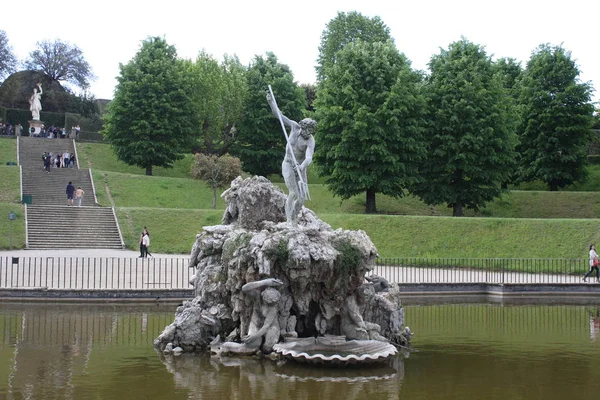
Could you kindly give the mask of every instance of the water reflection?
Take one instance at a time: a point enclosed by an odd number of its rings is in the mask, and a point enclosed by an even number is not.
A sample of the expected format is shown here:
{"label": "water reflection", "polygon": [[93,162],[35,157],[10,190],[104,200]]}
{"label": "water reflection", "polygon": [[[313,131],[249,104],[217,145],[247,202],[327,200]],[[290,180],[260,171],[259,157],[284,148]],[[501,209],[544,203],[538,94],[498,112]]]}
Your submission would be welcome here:
{"label": "water reflection", "polygon": [[158,354],[168,371],[173,374],[175,383],[179,388],[189,389],[190,398],[205,398],[207,393],[218,393],[224,398],[236,398],[241,393],[255,399],[279,399],[288,398],[311,399],[319,398],[328,399],[341,398],[350,400],[367,398],[376,394],[386,399],[399,393],[404,373],[404,366],[402,356],[396,357],[384,364],[349,368],[327,368],[289,362],[278,362],[248,358],[213,357],[189,354],[177,356]]}
{"label": "water reflection", "polygon": [[294,363],[276,363],[266,360],[229,358],[220,361],[207,355],[184,355],[180,357],[166,357],[153,351],[152,342],[173,319],[175,305],[59,304],[38,303],[22,304],[0,303],[0,399],[139,399],[285,398],[304,399],[385,399],[389,398],[482,399],[597,399],[600,388],[600,307],[592,304],[576,305],[437,304],[405,306],[406,321],[414,332],[413,345],[417,351],[410,353],[410,358],[397,358],[388,364],[346,369],[330,369]]}

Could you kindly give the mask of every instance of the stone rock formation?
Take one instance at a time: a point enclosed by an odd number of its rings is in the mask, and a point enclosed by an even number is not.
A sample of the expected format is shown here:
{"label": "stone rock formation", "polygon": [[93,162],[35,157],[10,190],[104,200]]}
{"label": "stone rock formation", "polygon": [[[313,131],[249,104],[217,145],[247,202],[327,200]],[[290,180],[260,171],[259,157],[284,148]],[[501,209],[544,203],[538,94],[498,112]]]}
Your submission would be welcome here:
{"label": "stone rock formation", "polygon": [[177,308],[175,319],[155,341],[155,346],[162,351],[178,347],[188,352],[209,350],[247,354],[255,352],[261,347],[263,352],[271,352],[273,331],[277,341],[326,335],[344,335],[349,339],[389,341],[394,344],[404,344],[403,327],[404,319],[397,286],[392,284],[384,291],[376,291],[375,284],[364,280],[377,256],[377,250],[364,231],[335,230],[303,206],[295,225],[285,222],[285,194],[265,178],[255,177],[242,180],[239,176],[223,195],[228,204],[221,225],[205,227],[197,236],[191,252],[190,267],[196,267],[196,273],[191,282],[194,286],[196,297]]}

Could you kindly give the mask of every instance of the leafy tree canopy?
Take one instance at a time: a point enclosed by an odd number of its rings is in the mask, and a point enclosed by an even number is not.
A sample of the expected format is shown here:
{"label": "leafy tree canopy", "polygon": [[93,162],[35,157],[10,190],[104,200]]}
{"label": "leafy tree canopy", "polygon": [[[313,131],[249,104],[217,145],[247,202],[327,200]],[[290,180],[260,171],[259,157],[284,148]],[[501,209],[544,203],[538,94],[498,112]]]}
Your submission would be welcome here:
{"label": "leafy tree canopy", "polygon": [[150,37],[143,42],[141,48],[132,60],[125,65],[120,65],[120,74],[113,101],[109,104],[103,132],[119,159],[130,165],[135,165],[146,169],[146,175],[152,175],[152,166],[172,167],[173,162],[184,157],[183,153],[189,150],[196,136],[197,120],[198,112],[190,96],[192,88],[189,70],[182,60],[177,59],[176,49],[160,37]]}
{"label": "leafy tree canopy", "polygon": [[213,203],[212,208],[216,209],[217,193],[217,189],[227,187],[234,179],[242,174],[241,161],[237,158],[226,154],[220,157],[210,154],[197,153],[193,164],[191,168],[191,174],[193,178],[205,181],[208,186],[213,190]]}
{"label": "leafy tree canopy", "polygon": [[378,16],[371,18],[363,16],[360,12],[353,11],[348,13],[338,12],[338,15],[328,23],[324,31],[322,32],[316,69],[317,73],[317,80],[321,81],[326,77],[328,68],[336,63],[336,53],[347,45],[357,40],[361,40],[367,42],[384,42],[392,40],[389,29]]}
{"label": "leafy tree canopy", "polygon": [[583,181],[587,177],[586,162],[594,109],[590,100],[592,90],[589,83],[582,83],[578,81],[579,71],[570,53],[561,47],[543,44],[535,50],[527,64],[521,84],[520,101],[522,112],[522,122],[520,128],[520,148],[521,158],[520,169],[521,179],[525,181],[540,180],[548,184],[550,190],[554,191],[578,181]]}
{"label": "leafy tree canopy", "polygon": [[294,81],[291,71],[287,65],[280,64],[273,53],[269,52],[264,56],[256,56],[247,70],[246,77],[248,88],[248,95],[245,100],[243,117],[238,130],[236,143],[232,148],[232,153],[241,159],[245,171],[252,174],[266,176],[276,173],[281,173],[281,165],[285,153],[286,143],[280,123],[272,114],[266,99],[269,84],[271,85],[279,107],[282,113],[292,120],[298,121],[303,118],[301,110],[305,107],[305,93]]}
{"label": "leafy tree canopy", "polygon": [[375,193],[382,193],[392,196],[402,196],[406,188],[413,186],[419,179],[417,168],[419,160],[425,155],[424,132],[426,103],[421,91],[421,75],[412,71],[404,55],[399,53],[391,41],[373,43],[359,41],[348,44],[336,54],[336,62],[327,70],[327,79],[319,84],[316,106],[317,125],[315,159],[321,175],[327,176],[327,185],[332,192],[344,199],[366,191],[366,212],[376,212]]}
{"label": "leafy tree canopy", "polygon": [[429,154],[421,169],[426,179],[414,190],[427,204],[435,205],[444,203],[453,208],[453,216],[462,216],[464,207],[476,210],[501,194],[501,183],[509,179],[512,163],[515,158],[514,112],[504,87],[504,75],[497,74],[492,62],[481,47],[463,38],[431,58],[429,65],[431,72],[427,83],[429,118],[431,122],[429,129]]}
{"label": "leafy tree canopy", "polygon": [[0,30],[0,82],[5,78],[16,70],[17,60],[15,55],[14,55],[12,47],[9,43],[8,38],[5,31]]}
{"label": "leafy tree canopy", "polygon": [[203,51],[198,57],[195,63],[190,63],[193,89],[191,95],[197,106],[200,125],[202,129],[201,136],[196,148],[205,153],[220,155],[226,154],[236,137],[236,124],[240,121],[243,110],[244,101],[247,95],[247,84],[245,76],[245,68],[236,57],[225,56],[221,63]]}
{"label": "leafy tree canopy", "polygon": [[41,71],[53,80],[68,82],[83,89],[87,89],[91,80],[95,79],[90,66],[84,57],[81,49],[77,46],[57,39],[53,41],[48,40],[44,40],[37,43],[37,49],[31,52],[25,63],[27,69]]}

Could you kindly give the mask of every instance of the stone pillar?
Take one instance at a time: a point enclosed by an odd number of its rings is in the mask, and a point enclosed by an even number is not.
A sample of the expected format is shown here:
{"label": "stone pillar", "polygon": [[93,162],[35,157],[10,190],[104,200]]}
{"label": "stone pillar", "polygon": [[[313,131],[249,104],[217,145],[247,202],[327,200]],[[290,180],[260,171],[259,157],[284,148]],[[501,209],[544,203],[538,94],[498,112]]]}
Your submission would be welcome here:
{"label": "stone pillar", "polygon": [[29,131],[29,136],[35,136],[39,137],[41,132],[41,128],[44,126],[43,121],[39,120],[29,120],[29,128],[28,133]]}

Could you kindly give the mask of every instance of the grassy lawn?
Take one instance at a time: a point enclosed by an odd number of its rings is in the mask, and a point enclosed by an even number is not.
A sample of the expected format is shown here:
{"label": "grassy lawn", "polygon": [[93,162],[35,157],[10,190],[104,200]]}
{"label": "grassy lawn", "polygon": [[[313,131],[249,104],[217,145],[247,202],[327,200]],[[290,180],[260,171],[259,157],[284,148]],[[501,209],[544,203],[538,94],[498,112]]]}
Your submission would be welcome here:
{"label": "grassy lawn", "polygon": [[[108,186],[112,197],[117,207],[173,208],[196,209],[210,209],[212,205],[212,192],[204,182],[187,178],[173,178],[120,173],[93,170],[94,181],[100,205],[109,207],[110,201],[104,188]],[[217,206],[220,210],[225,208],[224,201],[219,196]],[[217,194],[220,196],[221,190]]]}
{"label": "grassy lawn", "polygon": [[474,258],[583,258],[587,256],[589,243],[600,243],[600,220],[563,219],[464,218],[403,216],[326,214],[320,217],[334,228],[340,227],[353,230],[362,229],[369,235],[382,257]]}
{"label": "grassy lawn", "polygon": [[[309,180],[312,200],[305,204],[335,228],[362,229],[371,237],[382,257],[479,258],[489,257],[550,258],[584,258],[591,242],[600,243],[600,166],[590,166],[590,181],[576,187],[581,191],[547,192],[542,184],[523,185],[495,200],[477,213],[466,211],[467,218],[451,218],[451,210],[444,205],[431,207],[411,196],[398,199],[377,194],[378,215],[364,215],[365,196],[362,194],[343,201],[333,196],[311,168]],[[121,229],[128,248],[137,249],[139,232],[146,225],[152,234],[151,251],[166,253],[189,253],[196,234],[201,231],[203,226],[219,224],[225,205],[219,196],[216,210],[212,210],[212,191],[201,181],[192,180],[188,174],[192,160],[191,154],[177,163],[173,169],[155,168],[153,176],[145,176],[143,169],[129,166],[118,161],[107,144],[78,143],[80,166],[92,168],[99,203],[104,206],[115,205]],[[4,213],[0,223],[1,232],[9,232],[7,213],[14,209],[18,216],[15,225],[13,245],[20,248],[25,244],[22,207],[19,203],[19,177],[18,168],[0,165],[0,212]],[[16,140],[0,140],[0,161],[12,157],[16,161]],[[286,192],[281,176],[270,176],[272,181]],[[0,248],[8,248],[8,238],[5,233],[0,240]]]}
{"label": "grassy lawn", "polygon": [[[466,218],[345,214],[321,214],[321,218],[335,229],[339,228],[355,230],[362,229],[368,234],[376,246],[381,257],[389,258],[400,257],[445,258],[585,258],[590,242],[600,243],[600,220],[564,219]],[[223,210],[210,210],[139,208],[118,207],[117,213],[124,238],[128,248],[134,249],[138,247],[138,236],[143,226],[147,226],[152,236],[152,250],[163,253],[188,253],[197,233],[202,232],[202,226],[219,225]]]}
{"label": "grassy lawn", "polygon": [[4,138],[0,138],[0,165],[5,166],[7,162],[15,162],[16,164],[17,159],[16,155],[17,143],[16,139]]}
{"label": "grassy lawn", "polygon": [[184,254],[190,252],[197,233],[201,232],[203,226],[218,225],[221,221],[223,210],[206,210],[142,208],[130,208],[120,207],[116,209],[124,241],[129,249],[139,249],[138,243],[139,235],[143,227],[147,227],[151,235],[151,252],[174,254]]}
{"label": "grassy lawn", "polygon": [[18,166],[12,166],[0,165],[0,202],[12,203],[16,203],[20,202],[20,170]]}
{"label": "grassy lawn", "polygon": [[[140,175],[145,175],[145,169],[128,165],[118,160],[116,156],[109,145],[100,143],[85,143],[77,142],[77,153],[79,157],[80,168],[90,168],[104,171],[108,171]],[[189,154],[183,159],[175,162],[173,168],[153,167],[153,176],[183,178],[190,178],[189,174],[193,160],[193,155]]]}
{"label": "grassy lawn", "polygon": [[[25,236],[24,207],[20,204],[0,202],[0,249],[10,249],[10,244],[11,230],[12,228],[12,245],[13,249],[20,249],[25,247]],[[9,212],[14,212],[16,215],[16,219],[11,223],[8,218]]]}

